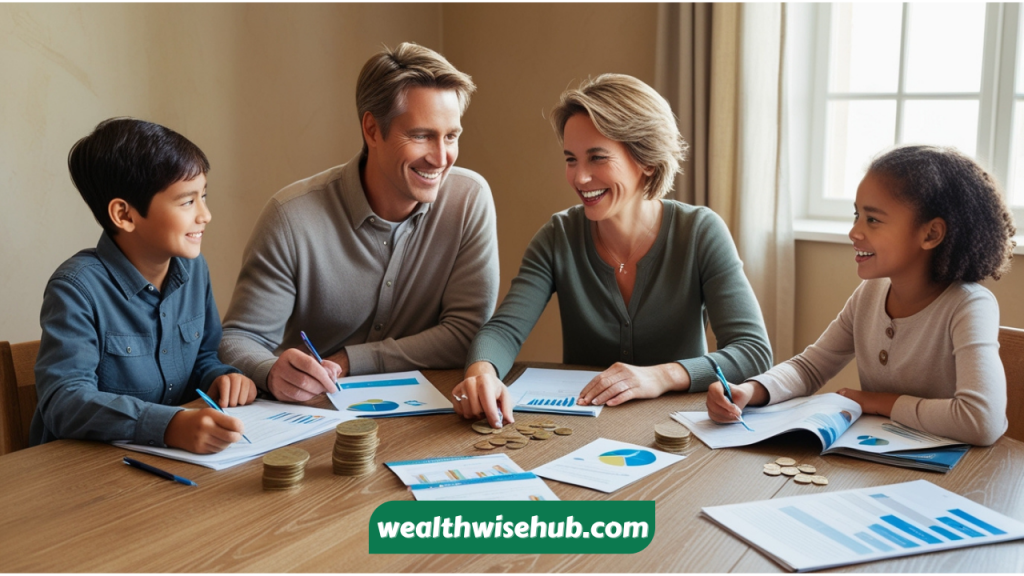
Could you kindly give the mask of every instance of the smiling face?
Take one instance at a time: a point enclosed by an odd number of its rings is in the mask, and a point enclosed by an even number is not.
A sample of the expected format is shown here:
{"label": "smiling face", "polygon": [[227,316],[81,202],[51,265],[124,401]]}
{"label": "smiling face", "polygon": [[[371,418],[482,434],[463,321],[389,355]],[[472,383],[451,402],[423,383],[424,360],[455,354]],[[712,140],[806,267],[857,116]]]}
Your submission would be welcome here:
{"label": "smiling face", "polygon": [[632,157],[623,143],[609,139],[600,133],[587,114],[576,114],[566,121],[563,136],[563,142],[566,165],[566,179],[582,201],[587,219],[594,221],[600,221],[633,211],[644,199],[643,188],[646,177],[643,168]]}
{"label": "smiling face", "polygon": [[200,253],[201,241],[206,225],[213,217],[206,205],[206,176],[201,174],[192,180],[181,180],[153,196],[145,218],[135,214],[133,218],[134,228],[131,233],[134,238],[133,243],[144,252],[147,260],[154,261],[168,260],[172,257],[196,258]]}
{"label": "smiling face", "polygon": [[917,215],[912,206],[895,198],[889,190],[889,184],[885,179],[873,173],[868,173],[858,187],[855,204],[855,221],[849,235],[854,244],[855,257],[858,267],[858,275],[861,279],[890,278],[894,279],[928,277],[931,251],[935,244],[929,238],[929,223],[921,224],[917,222]]}
{"label": "smiling face", "polygon": [[364,117],[363,124],[364,139],[369,150],[363,183],[372,209],[383,218],[394,221],[402,220],[420,203],[430,203],[436,199],[440,186],[458,157],[458,140],[462,130],[459,100],[456,91],[419,87],[406,90],[404,111],[393,119],[385,139],[376,121],[368,112]]}

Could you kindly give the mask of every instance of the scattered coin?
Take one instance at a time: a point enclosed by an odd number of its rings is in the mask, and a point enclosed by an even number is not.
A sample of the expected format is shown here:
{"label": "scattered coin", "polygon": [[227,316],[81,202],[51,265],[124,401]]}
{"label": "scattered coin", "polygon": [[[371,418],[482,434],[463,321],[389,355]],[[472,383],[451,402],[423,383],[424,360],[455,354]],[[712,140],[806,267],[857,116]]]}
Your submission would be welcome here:
{"label": "scattered coin", "polygon": [[533,437],[536,440],[546,440],[552,438],[552,432],[547,430],[538,430],[534,432]]}
{"label": "scattered coin", "polygon": [[492,450],[496,447],[488,440],[484,440],[474,444],[475,448],[483,450]]}
{"label": "scattered coin", "polygon": [[810,484],[812,481],[812,476],[800,473],[793,477],[794,481],[799,484]]}
{"label": "scattered coin", "polygon": [[781,474],[781,467],[778,465],[773,463],[769,463],[764,465],[764,474],[771,476],[777,476]]}
{"label": "scattered coin", "polygon": [[521,449],[525,447],[528,443],[528,441],[509,441],[505,446],[506,448],[511,449]]}
{"label": "scattered coin", "polygon": [[495,429],[491,427],[489,423],[485,420],[482,420],[475,422],[471,425],[473,430],[481,434],[491,434],[495,433]]}
{"label": "scattered coin", "polygon": [[800,470],[799,471],[805,474],[812,475],[816,473],[816,469],[813,465],[805,464],[801,464],[796,467]]}
{"label": "scattered coin", "polygon": [[555,434],[563,436],[567,436],[573,434],[573,429],[566,427],[558,427],[553,430]]}
{"label": "scattered coin", "polygon": [[786,467],[793,466],[797,463],[794,459],[787,457],[780,457],[775,460],[775,463],[781,466]]}
{"label": "scattered coin", "polygon": [[791,476],[795,476],[801,473],[796,467],[790,466],[782,466],[780,471],[782,475]]}
{"label": "scattered coin", "polygon": [[489,443],[494,446],[502,446],[507,444],[508,440],[504,438],[500,437],[493,437],[488,440]]}
{"label": "scattered coin", "polygon": [[811,478],[811,482],[816,485],[820,485],[822,486],[827,485],[829,481],[825,476],[817,475],[812,475]]}

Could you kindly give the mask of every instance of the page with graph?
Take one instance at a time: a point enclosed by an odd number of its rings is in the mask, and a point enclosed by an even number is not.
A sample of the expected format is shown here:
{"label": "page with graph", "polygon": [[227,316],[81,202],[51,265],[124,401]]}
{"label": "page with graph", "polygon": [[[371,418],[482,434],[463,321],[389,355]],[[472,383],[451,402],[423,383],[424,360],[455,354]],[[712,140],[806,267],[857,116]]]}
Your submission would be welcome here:
{"label": "page with graph", "polygon": [[907,483],[827,493],[810,494],[762,501],[702,508],[702,513],[727,530],[750,544],[784,567],[796,571],[818,570],[891,558],[994,543],[1024,538],[1024,524],[924,480]]}
{"label": "page with graph", "polygon": [[385,463],[405,485],[410,486],[414,497],[419,500],[559,500],[545,483],[532,473],[526,472],[504,453],[475,456],[444,457],[418,460],[400,461]]}
{"label": "page with graph", "polygon": [[374,418],[454,412],[451,401],[442,394],[418,371],[408,371],[341,378],[337,382],[339,388],[337,392],[329,393],[328,398],[339,411],[363,418]]}
{"label": "page with graph", "polygon": [[686,456],[673,454],[650,448],[603,438],[598,439],[566,455],[545,464],[533,470],[536,475],[546,478],[610,493],[682,460]]}
{"label": "page with graph", "polygon": [[603,406],[580,406],[576,403],[583,388],[601,372],[591,371],[543,369],[537,368],[527,368],[513,384],[509,385],[509,391],[513,398],[515,411],[595,416],[599,415]]}
{"label": "page with graph", "polygon": [[882,454],[895,451],[916,450],[923,450],[961,444],[961,442],[914,429],[894,422],[888,418],[874,415],[862,415],[826,452],[847,448],[863,452]]}

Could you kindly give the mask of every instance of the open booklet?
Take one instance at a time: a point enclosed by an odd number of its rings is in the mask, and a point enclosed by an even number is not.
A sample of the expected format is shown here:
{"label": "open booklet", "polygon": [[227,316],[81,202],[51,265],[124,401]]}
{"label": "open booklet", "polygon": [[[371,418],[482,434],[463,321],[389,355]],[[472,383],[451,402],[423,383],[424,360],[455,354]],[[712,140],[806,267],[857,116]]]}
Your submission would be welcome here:
{"label": "open booklet", "polygon": [[805,430],[817,435],[824,449],[822,454],[839,454],[891,465],[944,472],[949,472],[968,450],[969,446],[953,440],[912,429],[880,416],[862,415],[860,404],[834,393],[792,399],[775,405],[744,409],[744,418],[750,430],[738,424],[719,424],[711,420],[706,412],[675,412],[671,417],[686,426],[703,442],[713,449],[750,445],[787,432]]}
{"label": "open booklet", "polygon": [[219,470],[239,464],[276,449],[334,429],[341,422],[356,417],[332,410],[325,410],[299,405],[260,400],[256,400],[253,404],[225,409],[226,414],[242,420],[246,435],[252,443],[242,440],[215,454],[196,454],[180,449],[149,446],[119,442],[114,444],[127,449],[191,463]]}

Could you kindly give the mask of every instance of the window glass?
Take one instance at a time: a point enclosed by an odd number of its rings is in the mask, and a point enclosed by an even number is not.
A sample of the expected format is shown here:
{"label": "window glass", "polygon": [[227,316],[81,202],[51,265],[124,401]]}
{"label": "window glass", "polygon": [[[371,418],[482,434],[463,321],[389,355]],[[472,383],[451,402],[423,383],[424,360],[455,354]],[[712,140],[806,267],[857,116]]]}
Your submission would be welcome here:
{"label": "window glass", "polygon": [[957,4],[935,3],[931,4],[910,4],[908,12],[908,31],[905,91],[910,92],[978,92],[980,88],[985,26],[985,3]]}
{"label": "window glass", "polygon": [[[1014,108],[1014,125],[1011,146],[1010,173],[1008,190],[1008,203],[1018,207],[1024,207],[1024,101],[1016,100]],[[1024,224],[1018,222],[1018,227],[1024,233]]]}
{"label": "window glass", "polygon": [[872,158],[882,150],[894,144],[894,131],[896,111],[895,100],[830,101],[827,112],[826,171],[826,198],[854,198],[858,184]]}
{"label": "window glass", "polygon": [[872,3],[868,4],[836,4],[832,5],[830,63],[830,93],[894,93],[898,88],[899,60],[902,8],[900,3]]}
{"label": "window glass", "polygon": [[940,146],[954,146],[966,155],[974,157],[977,151],[978,115],[978,100],[907,100],[904,105],[902,143],[926,144]]}

